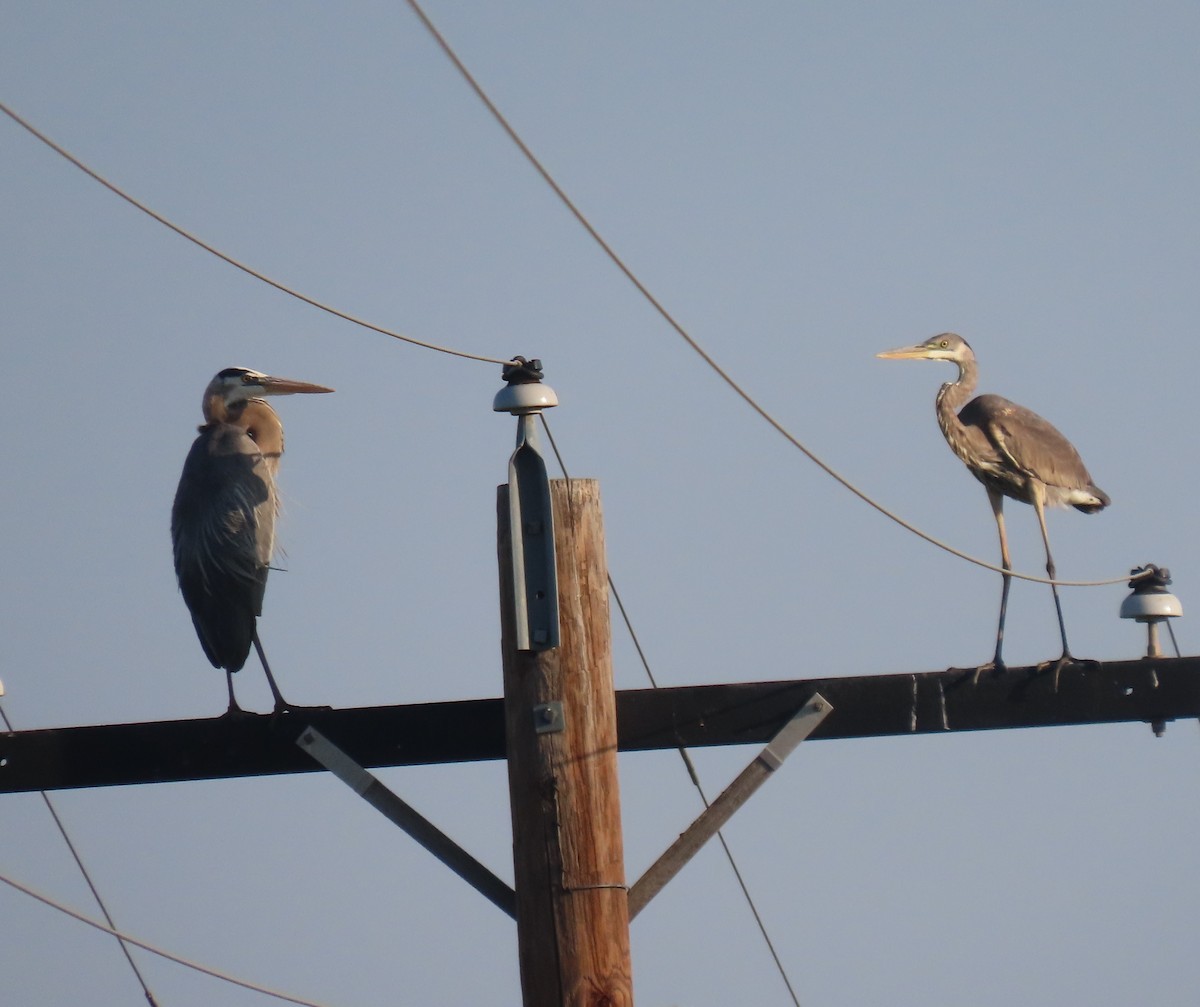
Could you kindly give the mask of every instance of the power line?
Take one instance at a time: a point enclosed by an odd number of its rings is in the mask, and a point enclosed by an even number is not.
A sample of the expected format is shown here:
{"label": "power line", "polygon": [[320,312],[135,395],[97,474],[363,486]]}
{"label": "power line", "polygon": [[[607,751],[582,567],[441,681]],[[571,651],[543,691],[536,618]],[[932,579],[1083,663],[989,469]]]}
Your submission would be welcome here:
{"label": "power line", "polygon": [[[47,792],[39,792],[55,824],[109,927],[115,931],[115,923],[77,849]],[[142,990],[145,998],[151,1007],[158,1007],[157,1002],[145,979],[133,958],[125,941],[117,934],[119,946]],[[14,729],[2,705],[0,705],[0,716],[8,732],[14,733]]]}
{"label": "power line", "polygon": [[1068,581],[1015,572],[968,554],[924,531],[879,503],[809,449],[747,391],[699,344],[605,239],[516,131],[416,0],[406,1],[449,60],[505,133],[569,212],[617,268],[662,318],[709,367],[757,414],[820,469],[864,502],[889,519],[936,547],[977,566],[1019,579],[1038,583],[1080,587],[1103,586],[1129,582],[1129,574],[1104,580]]}
{"label": "power line", "polygon": [[317,300],[268,276],[215,247],[153,209],[128,193],[60,145],[6,105],[0,101],[0,111],[52,150],[126,202],[197,246],[247,274],[302,302],[334,316],[370,330],[422,348],[465,359],[503,365],[512,361],[457,350],[417,339],[362,319]]}
{"label": "power line", "polygon": [[[430,33],[508,136],[587,233],[667,323],[714,372],[767,423],[825,473],[878,512],[935,547],[979,567],[1029,582],[1079,587],[1109,586],[1130,581],[1129,575],[1097,580],[1060,580],[1010,570],[971,555],[921,529],[884,506],[814,453],[738,383],[686,330],[615,251],[531,151],[415,0],[406,0]],[[349,322],[406,343],[456,357],[507,366],[512,360],[475,354],[416,339],[344,312],[271,278],[196,236],[120,188],[0,101],[0,110],[42,143],[129,204],[197,246],[247,274],[311,306]]]}
{"label": "power line", "polygon": [[[771,938],[732,852],[721,830],[717,830],[717,836],[746,902],[789,995],[795,1007],[800,1007],[800,1002],[782,961]],[[611,574],[608,574],[608,586],[649,681],[654,689],[660,688]],[[711,805],[687,748],[680,745],[678,750],[686,770],[706,809]],[[539,414],[546,434],[564,477],[569,481],[570,477],[559,449],[543,412]]]}
{"label": "power line", "polygon": [[91,918],[1,873],[0,881],[18,891],[56,910],[100,931],[175,963],[223,981],[284,1001],[307,1007],[326,1007],[321,1003],[300,998],[233,976],[176,955]]}
{"label": "power line", "polygon": [[[490,113],[584,229],[639,292],[688,345],[757,414],[820,469],[875,510],[928,543],[971,564],[1018,579],[1037,583],[1081,587],[1106,586],[1130,581],[1128,575],[1099,580],[1060,580],[1012,571],[962,551],[912,524],[870,496],[814,453],[739,384],[683,327],[606,241],[511,126],[415,0],[407,1]],[[311,306],[356,325],[418,347],[469,360],[506,365],[512,360],[475,354],[416,339],[344,312],[271,278],[212,245],[130,195],[27,121],[1,101],[0,110],[42,143],[129,204],[197,246],[247,274]]]}
{"label": "power line", "polygon": [[[869,505],[919,537],[960,558],[998,573],[1004,569],[970,556],[929,535],[887,510],[815,455],[738,384],[684,329],[605,241],[516,134],[442,38],[415,0],[408,1],[501,125],[576,218],[622,272],[690,347],[760,416],[821,469]],[[403,335],[335,309],[269,277],[212,246],[117,187],[0,103],[0,109],[20,126],[125,201],[189,241],[249,275],[309,305],[357,325],[419,347],[462,358],[502,365],[510,361],[451,349]],[[118,931],[46,793],[41,793],[107,921],[107,927],[1,874],[0,881],[90,926],[117,938],[151,1005],[156,1003],[129,953],[126,942],[199,972],[288,1002],[314,1007],[321,1005],[236,978],[182,958]],[[798,1007],[798,1000],[723,834],[717,835],[791,997]],[[654,687],[658,686],[611,576],[608,582],[648,677]],[[1058,581],[1017,573],[1010,574],[1021,579],[1067,586],[1098,586],[1127,582],[1130,576],[1097,581]],[[710,805],[686,748],[678,749],[706,807]]]}

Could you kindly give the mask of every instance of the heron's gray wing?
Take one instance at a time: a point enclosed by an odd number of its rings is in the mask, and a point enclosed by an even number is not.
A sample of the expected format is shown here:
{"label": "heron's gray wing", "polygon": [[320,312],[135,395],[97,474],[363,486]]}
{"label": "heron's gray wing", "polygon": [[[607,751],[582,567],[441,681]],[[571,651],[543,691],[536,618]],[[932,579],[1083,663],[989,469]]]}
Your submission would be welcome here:
{"label": "heron's gray wing", "polygon": [[256,446],[238,427],[216,425],[202,429],[186,460],[172,511],[172,530],[175,566],[180,588],[207,656],[214,665],[236,671],[243,665],[252,641],[256,617],[261,613],[273,537],[274,507],[270,473]]}
{"label": "heron's gray wing", "polygon": [[1092,480],[1077,450],[1051,423],[1032,411],[999,396],[982,395],[969,404],[977,409],[977,424],[986,434],[990,442],[1014,469],[1051,487],[1067,490],[1085,490],[1092,486]]}

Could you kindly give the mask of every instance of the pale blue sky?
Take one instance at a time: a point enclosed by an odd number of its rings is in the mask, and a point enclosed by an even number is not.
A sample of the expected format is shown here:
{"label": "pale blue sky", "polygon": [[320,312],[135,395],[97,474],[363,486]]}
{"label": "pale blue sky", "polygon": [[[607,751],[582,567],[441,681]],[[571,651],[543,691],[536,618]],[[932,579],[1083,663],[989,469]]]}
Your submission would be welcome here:
{"label": "pale blue sky", "polygon": [[[950,368],[876,361],[874,352],[954,328],[974,344],[986,389],[1038,410],[1072,439],[1114,505],[1099,516],[1050,515],[1060,576],[1101,580],[1150,560],[1170,567],[1187,613],[1200,606],[1195,506],[1200,30],[1195,4],[430,3],[427,11],[560,183],[688,330],[802,440],[888,506],[966,551],[993,561],[998,553],[987,497],[941,441],[932,398]],[[715,378],[602,255],[495,125],[403,3],[8,3],[0,40],[0,98],[137,197],[254,267],[344,310],[423,339],[490,356],[541,356],[562,404],[549,418],[573,474],[601,480],[611,569],[662,685],[901,672],[977,663],[991,655],[999,578],[935,550],[863,506],[786,444]],[[233,364],[335,386],[336,396],[283,401],[286,574],[272,575],[261,632],[285,693],[296,701],[352,707],[500,694],[494,507],[515,424],[490,412],[499,369],[418,350],[325,316],[236,271],[140,215],[6,120],[0,122],[3,345],[0,656],[6,710],[20,728],[208,716],[224,709],[223,677],[206,664],[173,580],[168,529],[170,502],[210,375]],[[1193,1003],[1200,901],[1193,854],[1200,732],[1178,722],[1159,740],[1137,725],[806,744],[726,831],[804,1005]],[[514,925],[328,776],[64,792],[59,806],[122,927],[191,958],[337,1007],[518,1003]],[[707,849],[632,926],[639,1007],[788,1003],[726,863]],[[27,1007],[136,1003],[141,995],[110,940],[1,888],[0,999]],[[512,877],[505,767],[490,764],[383,771],[384,780],[504,877]],[[635,878],[698,811],[675,752],[621,757],[628,872]],[[2,798],[0,870],[91,913],[86,892],[35,794]],[[1144,634],[1116,617],[1124,587],[1067,590],[1063,599],[1073,650],[1098,659],[1137,657]],[[1014,665],[1056,656],[1057,632],[1048,588],[1015,584],[1005,653]],[[269,1003],[145,955],[138,957],[164,1007]],[[1044,559],[1032,510],[1008,506],[1015,565],[1038,574]],[[695,753],[709,791],[716,793],[754,753],[735,749]],[[624,630],[614,627],[618,687],[646,685]],[[254,663],[238,680],[248,706],[270,708]],[[1184,651],[1197,651],[1191,618],[1176,627]]]}

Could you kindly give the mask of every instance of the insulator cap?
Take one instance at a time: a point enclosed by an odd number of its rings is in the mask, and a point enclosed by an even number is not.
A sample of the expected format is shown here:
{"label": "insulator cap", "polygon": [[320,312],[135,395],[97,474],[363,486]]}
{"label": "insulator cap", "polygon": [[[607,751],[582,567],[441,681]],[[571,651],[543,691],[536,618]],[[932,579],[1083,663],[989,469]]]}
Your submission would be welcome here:
{"label": "insulator cap", "polygon": [[501,372],[507,385],[497,393],[493,402],[493,410],[497,412],[507,412],[517,415],[526,415],[559,405],[554,390],[541,381],[543,370],[539,359],[528,360],[518,355]]}
{"label": "insulator cap", "polygon": [[1177,598],[1166,589],[1171,582],[1169,569],[1149,564],[1130,571],[1134,578],[1129,582],[1132,592],[1122,603],[1119,617],[1134,619],[1140,622],[1150,622],[1182,616],[1182,606]]}
{"label": "insulator cap", "polygon": [[493,409],[497,412],[509,412],[515,415],[523,415],[559,405],[554,389],[540,382],[509,385],[499,391],[494,398]]}
{"label": "insulator cap", "polygon": [[1178,598],[1170,593],[1139,592],[1135,591],[1124,599],[1120,608],[1120,617],[1145,622],[1182,616],[1182,607]]}

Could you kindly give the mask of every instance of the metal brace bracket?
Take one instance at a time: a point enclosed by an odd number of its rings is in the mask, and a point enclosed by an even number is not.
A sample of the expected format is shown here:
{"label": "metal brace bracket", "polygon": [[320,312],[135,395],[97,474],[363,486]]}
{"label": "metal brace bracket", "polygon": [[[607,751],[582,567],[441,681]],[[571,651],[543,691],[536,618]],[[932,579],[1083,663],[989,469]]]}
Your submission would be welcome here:
{"label": "metal brace bracket", "polygon": [[656,861],[629,890],[628,908],[630,920],[668,883],[750,798],[796,748],[833,710],[833,706],[818,693],[814,693],[810,700],[800,708],[754,759]]}
{"label": "metal brace bracket", "polygon": [[297,737],[296,744],[478,891],[515,920],[516,914],[516,895],[512,888],[389,789],[377,778],[353,760],[349,755],[310,725]]}

